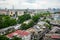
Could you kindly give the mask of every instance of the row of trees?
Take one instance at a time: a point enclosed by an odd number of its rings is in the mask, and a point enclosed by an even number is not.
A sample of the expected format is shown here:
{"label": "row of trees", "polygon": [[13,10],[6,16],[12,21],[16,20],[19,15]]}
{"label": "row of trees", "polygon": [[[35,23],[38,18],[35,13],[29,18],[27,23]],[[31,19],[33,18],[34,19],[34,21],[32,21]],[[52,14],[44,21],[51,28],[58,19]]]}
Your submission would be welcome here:
{"label": "row of trees", "polygon": [[34,21],[30,21],[28,24],[24,23],[22,23],[22,25],[20,27],[21,30],[25,30],[29,28],[34,26]]}
{"label": "row of trees", "polygon": [[30,14],[25,14],[23,15],[18,17],[18,23],[22,23],[26,20],[31,19],[31,18]]}
{"label": "row of trees", "polygon": [[[52,26],[51,27],[50,20],[53,20],[53,19],[49,18],[51,14],[49,11],[46,12],[41,14],[42,17],[44,17],[43,21],[45,21],[47,24],[44,24],[45,26],[48,27],[50,30]],[[49,18],[49,19],[48,19]]]}
{"label": "row of trees", "polygon": [[[33,15],[32,18],[31,18],[30,14],[26,14],[19,17],[19,23],[22,23],[22,25],[20,27],[21,30],[25,30],[31,27],[33,27],[38,20],[39,19],[39,15],[37,13],[34,17]],[[26,19],[27,20],[29,20],[27,19],[32,19],[33,20],[28,23],[29,24],[23,23]]]}
{"label": "row of trees", "polygon": [[[20,26],[20,29],[25,30],[27,29],[34,26],[38,21],[40,19],[40,17],[43,17],[51,14],[49,12],[41,14],[40,13],[36,14],[34,16],[30,17],[27,15],[29,19],[31,18],[33,21],[31,21],[30,23],[26,24],[25,23],[22,23],[22,25]],[[24,22],[26,18],[25,18],[26,16],[23,17],[23,18],[21,19],[21,17],[19,19],[22,20],[21,22]],[[48,13],[49,13],[49,14]],[[23,21],[24,20],[24,21]]]}
{"label": "row of trees", "polygon": [[[48,12],[46,13],[39,14],[41,13],[35,14],[35,15],[31,17],[30,14],[25,13],[24,15],[18,17],[18,22],[18,23],[22,23],[27,20],[30,19],[32,19],[34,23],[37,23],[40,18],[40,17],[50,15],[50,13]],[[0,16],[0,28],[4,28],[10,26],[18,24],[17,23],[17,21],[15,19],[11,19],[9,16],[1,15]],[[24,25],[23,23],[22,25]],[[31,25],[31,24],[30,23],[30,25]]]}
{"label": "row of trees", "polygon": [[40,16],[42,17],[46,17],[51,15],[51,14],[48,10],[47,12],[41,13]]}
{"label": "row of trees", "polygon": [[10,26],[18,24],[17,23],[17,21],[16,20],[11,18],[11,17],[3,15],[0,15],[0,29],[3,28],[9,27]]}
{"label": "row of trees", "polygon": [[[0,15],[0,29],[3,28],[9,27],[10,26],[18,24],[17,23],[17,21],[9,16],[4,15]],[[28,24],[28,28],[32,27],[34,23],[38,21],[39,17],[40,17],[39,14],[37,14],[31,18],[30,14],[26,14],[26,13],[23,15],[18,17],[18,23],[22,23],[26,20],[30,19],[34,20],[32,21]],[[21,24],[24,25],[26,24]]]}
{"label": "row of trees", "polygon": [[15,36],[11,39],[8,38],[4,35],[0,35],[0,40],[22,40],[22,38],[19,38]]}
{"label": "row of trees", "polygon": [[8,38],[4,35],[0,35],[0,40],[9,40],[9,38]]}
{"label": "row of trees", "polygon": [[32,20],[34,20],[34,22],[39,22],[37,21],[41,18],[39,17],[44,17],[45,18],[49,16],[50,16],[50,12],[48,11],[44,13],[38,13],[33,16],[32,15]]}
{"label": "row of trees", "polygon": [[38,14],[34,14],[36,15],[32,16],[32,19],[35,23],[39,21],[37,20],[40,19],[40,15]]}

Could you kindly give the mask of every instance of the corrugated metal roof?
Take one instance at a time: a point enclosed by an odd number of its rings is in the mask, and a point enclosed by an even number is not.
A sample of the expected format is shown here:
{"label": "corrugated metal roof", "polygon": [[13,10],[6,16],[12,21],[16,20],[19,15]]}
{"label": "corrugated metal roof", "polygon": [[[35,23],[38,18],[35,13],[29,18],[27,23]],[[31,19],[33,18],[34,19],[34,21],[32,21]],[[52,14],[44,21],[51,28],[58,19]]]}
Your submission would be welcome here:
{"label": "corrugated metal roof", "polygon": [[22,37],[25,36],[29,35],[29,32],[22,30],[18,30],[14,32],[7,35],[5,35],[9,38],[13,38],[11,37],[15,36],[15,34]]}

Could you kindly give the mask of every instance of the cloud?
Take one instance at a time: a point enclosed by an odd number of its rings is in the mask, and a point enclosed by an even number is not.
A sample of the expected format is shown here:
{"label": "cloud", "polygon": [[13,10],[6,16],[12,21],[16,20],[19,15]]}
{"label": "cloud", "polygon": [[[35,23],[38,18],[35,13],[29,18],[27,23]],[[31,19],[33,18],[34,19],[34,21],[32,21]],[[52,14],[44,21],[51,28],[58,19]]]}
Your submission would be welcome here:
{"label": "cloud", "polygon": [[30,3],[34,3],[38,0],[26,0],[26,2]]}
{"label": "cloud", "polygon": [[1,0],[3,1],[0,0],[0,7],[3,8],[12,8],[12,5],[14,5],[14,8],[19,9],[23,9],[27,8],[34,9],[47,8],[60,8],[60,0]]}

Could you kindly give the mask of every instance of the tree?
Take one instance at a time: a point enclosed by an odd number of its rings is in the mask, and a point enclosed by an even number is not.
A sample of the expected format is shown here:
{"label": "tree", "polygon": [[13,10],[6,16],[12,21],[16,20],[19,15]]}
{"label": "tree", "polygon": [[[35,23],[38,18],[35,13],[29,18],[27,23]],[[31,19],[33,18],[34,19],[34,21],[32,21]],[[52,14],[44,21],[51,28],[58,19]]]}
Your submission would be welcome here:
{"label": "tree", "polygon": [[44,13],[43,14],[44,17],[50,16],[50,12],[48,11]]}
{"label": "tree", "polygon": [[21,40],[23,39],[15,36],[11,39],[14,40]]}
{"label": "tree", "polygon": [[33,20],[28,23],[29,28],[34,26],[35,24]]}
{"label": "tree", "polygon": [[11,19],[10,22],[11,27],[12,26],[17,24],[17,23],[16,19]]}
{"label": "tree", "polygon": [[17,21],[16,20],[11,18],[12,17],[6,16],[1,15],[0,18],[0,29],[3,28],[9,27],[10,26],[18,24],[17,23]]}
{"label": "tree", "polygon": [[25,30],[34,26],[34,21],[30,21],[28,24],[22,23],[22,26],[21,24],[20,29]]}
{"label": "tree", "polygon": [[27,24],[23,23],[22,24],[20,27],[21,30],[25,30],[29,28]]}
{"label": "tree", "polygon": [[8,38],[4,35],[0,35],[0,40],[9,40],[9,38]]}
{"label": "tree", "polygon": [[51,25],[47,23],[48,24],[43,24],[50,29],[51,29]]}
{"label": "tree", "polygon": [[35,15],[32,17],[32,19],[35,23],[39,21],[37,20],[41,17],[38,15],[39,14]]}
{"label": "tree", "polygon": [[30,14],[25,14],[23,15],[18,17],[18,23],[22,23],[26,20],[31,19],[31,18]]}

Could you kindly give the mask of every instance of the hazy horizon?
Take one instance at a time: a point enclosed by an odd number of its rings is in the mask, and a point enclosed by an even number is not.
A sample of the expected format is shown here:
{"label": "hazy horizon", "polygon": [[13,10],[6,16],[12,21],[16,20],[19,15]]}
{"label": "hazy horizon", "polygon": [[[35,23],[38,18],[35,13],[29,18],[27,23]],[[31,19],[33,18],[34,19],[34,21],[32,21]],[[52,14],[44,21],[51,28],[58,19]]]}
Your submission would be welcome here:
{"label": "hazy horizon", "polygon": [[14,8],[15,9],[25,9],[29,8],[30,9],[41,9],[54,8],[60,8],[60,0],[0,0],[0,8],[2,9],[6,8],[10,9]]}

